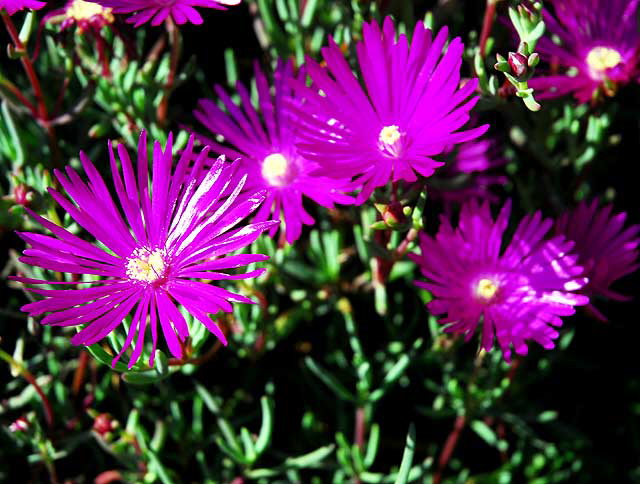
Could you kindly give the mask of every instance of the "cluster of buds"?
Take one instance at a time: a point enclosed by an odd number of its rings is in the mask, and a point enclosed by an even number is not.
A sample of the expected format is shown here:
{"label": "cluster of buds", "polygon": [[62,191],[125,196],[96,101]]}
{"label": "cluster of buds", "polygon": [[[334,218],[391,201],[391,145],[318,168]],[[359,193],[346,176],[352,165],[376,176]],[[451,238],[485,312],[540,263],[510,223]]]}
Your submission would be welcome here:
{"label": "cluster of buds", "polygon": [[497,53],[495,69],[504,73],[508,81],[515,87],[517,96],[522,98],[527,108],[533,111],[538,111],[541,106],[534,100],[533,89],[528,86],[528,81],[533,75],[534,69],[539,62],[539,55],[534,52],[536,44],[546,29],[541,14],[542,6],[540,2],[529,3],[525,2],[516,8],[509,8],[509,16],[513,25],[519,36],[520,40],[517,52],[509,52],[507,59]]}

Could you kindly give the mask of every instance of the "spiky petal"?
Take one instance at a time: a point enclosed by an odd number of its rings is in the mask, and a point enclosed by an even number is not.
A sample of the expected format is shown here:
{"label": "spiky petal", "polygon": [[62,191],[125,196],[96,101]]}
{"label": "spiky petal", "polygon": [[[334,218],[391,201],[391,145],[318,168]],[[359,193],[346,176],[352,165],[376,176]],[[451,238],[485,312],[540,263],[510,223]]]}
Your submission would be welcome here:
{"label": "spiky petal", "polygon": [[151,332],[153,347],[149,364],[153,363],[159,327],[171,352],[177,359],[183,356],[182,344],[189,334],[187,322],[178,307],[182,307],[226,344],[225,336],[208,314],[232,310],[231,302],[252,303],[250,299],[217,286],[202,282],[251,278],[261,274],[263,269],[237,274],[223,272],[268,258],[260,254],[226,255],[253,242],[259,235],[278,222],[264,222],[246,225],[240,223],[264,201],[265,192],[250,192],[240,195],[247,177],[237,171],[238,165],[219,159],[205,172],[203,166],[208,150],[203,150],[197,157],[192,154],[193,137],[172,171],[172,137],[163,150],[159,142],[154,144],[150,184],[146,135],[143,131],[138,148],[137,166],[133,165],[126,150],[120,144],[117,149],[121,165],[119,169],[112,147],[109,143],[112,175],[117,197],[113,198],[100,174],[84,153],[79,156],[89,181],[84,181],[71,167],[55,174],[67,197],[52,188],[48,192],[72,218],[102,245],[92,244],[33,212],[32,217],[53,234],[19,233],[30,246],[21,258],[23,263],[49,270],[78,275],[79,282],[66,282],[13,278],[29,285],[74,285],[83,287],[74,289],[28,289],[46,298],[25,305],[22,309],[32,316],[46,315],[41,320],[42,324],[56,326],[84,326],[72,339],[73,344],[93,345],[122,325],[126,316],[132,316],[123,348],[113,361],[114,365],[126,350],[133,346],[128,367],[133,366],[142,353],[146,331]]}
{"label": "spiky petal", "polygon": [[[622,301],[631,299],[609,288],[614,282],[638,269],[638,252],[640,225],[632,225],[625,228],[627,214],[623,212],[614,214],[612,204],[601,206],[596,198],[590,202],[582,201],[574,208],[563,213],[555,223],[554,230],[556,234],[560,234],[575,243],[574,252],[579,256],[578,263],[583,266],[590,282],[580,291],[592,297],[599,296]],[[599,319],[606,321],[607,317],[590,304],[590,309]]]}
{"label": "spiky petal", "polygon": [[554,340],[559,335],[555,328],[562,325],[561,316],[569,316],[575,312],[574,306],[588,304],[588,297],[576,293],[586,282],[581,267],[576,264],[577,256],[570,254],[573,243],[560,236],[545,238],[552,225],[551,219],[543,219],[539,212],[524,218],[519,224],[510,242],[502,249],[510,212],[510,202],[505,203],[495,221],[492,216],[488,202],[481,204],[473,200],[462,207],[458,224],[455,229],[446,218],[442,217],[439,231],[435,237],[420,233],[420,254],[410,254],[411,259],[418,264],[427,282],[417,281],[416,285],[431,292],[434,299],[427,305],[432,314],[442,315],[440,322],[447,325],[445,331],[464,334],[468,340],[482,323],[480,347],[491,350],[495,338],[506,360],[510,360],[513,348],[517,354],[527,354],[527,341],[532,340],[549,349],[554,347]]}

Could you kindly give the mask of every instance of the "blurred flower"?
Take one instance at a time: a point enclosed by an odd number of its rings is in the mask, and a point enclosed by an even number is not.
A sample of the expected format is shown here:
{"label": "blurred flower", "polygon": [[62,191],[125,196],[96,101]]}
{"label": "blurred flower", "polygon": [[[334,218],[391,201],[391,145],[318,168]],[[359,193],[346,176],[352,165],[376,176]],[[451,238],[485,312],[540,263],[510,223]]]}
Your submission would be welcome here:
{"label": "blurred flower", "polygon": [[441,199],[447,207],[453,203],[462,203],[472,198],[491,201],[497,201],[498,197],[491,192],[492,189],[506,184],[508,180],[506,176],[490,172],[506,164],[507,160],[501,156],[495,140],[486,138],[466,142],[453,146],[446,150],[445,155],[449,157],[445,164],[437,170],[434,176],[430,177],[427,184],[429,196],[433,198]]}
{"label": "blurred flower", "polygon": [[512,344],[516,353],[524,355],[528,351],[526,340],[534,340],[547,349],[553,348],[558,333],[553,327],[562,325],[561,316],[572,315],[575,311],[573,306],[588,304],[588,297],[573,292],[584,286],[586,279],[580,276],[583,269],[576,265],[577,256],[568,254],[574,244],[561,236],[544,239],[552,225],[551,219],[543,219],[539,212],[524,218],[518,226],[509,244],[502,250],[510,212],[510,201],[504,205],[494,222],[488,202],[481,204],[473,201],[462,206],[458,226],[455,230],[446,218],[442,217],[440,229],[435,238],[424,233],[420,234],[421,255],[411,254],[410,258],[417,263],[428,282],[416,282],[416,285],[431,292],[434,299],[427,305],[432,314],[446,314],[439,322],[448,325],[444,331],[464,334],[466,339],[470,339],[480,322],[482,323],[481,349],[491,350],[495,336],[506,360],[510,361]]}
{"label": "blurred flower", "polygon": [[112,8],[114,13],[120,14],[135,13],[126,20],[137,27],[149,21],[154,26],[158,26],[169,17],[177,24],[183,24],[189,22],[197,25],[202,24],[203,20],[201,16],[194,7],[200,7],[218,9],[225,9],[225,5],[236,5],[240,3],[240,0],[88,0],[103,6]]}
{"label": "blurred flower", "polygon": [[22,10],[26,8],[30,9],[37,10],[45,6],[46,2],[42,1],[32,0],[0,0],[0,10],[5,9],[9,15],[12,15],[18,11]]}
{"label": "blurred flower", "polygon": [[42,324],[56,326],[86,325],[71,340],[73,344],[93,345],[120,326],[127,315],[132,315],[124,346],[113,361],[113,365],[131,345],[137,332],[137,341],[129,361],[129,367],[135,364],[142,352],[146,329],[150,328],[153,344],[149,365],[153,365],[159,323],[170,351],[177,358],[183,357],[182,344],[190,333],[187,322],[177,307],[177,302],[226,344],[225,335],[209,317],[209,313],[233,311],[230,302],[252,303],[250,299],[199,280],[214,281],[258,277],[265,269],[238,274],[228,274],[216,271],[235,268],[268,258],[260,254],[224,255],[250,244],[265,230],[277,223],[271,221],[237,227],[239,223],[256,209],[265,198],[265,192],[240,194],[246,179],[237,169],[238,164],[228,164],[222,157],[205,173],[202,168],[209,149],[201,151],[191,171],[193,137],[172,173],[172,137],[163,152],[159,142],[154,143],[151,185],[148,181],[147,138],[143,131],[139,141],[137,171],[133,167],[127,152],[121,144],[117,149],[121,164],[118,170],[112,148],[110,156],[113,179],[121,210],[116,204],[99,173],[84,153],[79,156],[90,182],[85,182],[68,166],[66,174],[56,171],[58,181],[68,194],[68,199],[52,188],[48,192],[71,217],[97,239],[99,245],[91,244],[29,210],[34,219],[52,232],[54,236],[31,233],[18,233],[32,247],[24,251],[21,262],[50,270],[80,275],[103,276],[99,281],[90,277],[76,282],[43,280],[18,277],[13,278],[27,284],[87,285],[78,289],[28,289],[47,298],[25,305],[22,309],[32,316],[50,313],[41,320]]}
{"label": "blurred flower", "polygon": [[[545,10],[542,14],[549,33],[540,39],[536,49],[543,58],[567,70],[564,74],[539,77],[530,80],[529,85],[539,92],[541,98],[555,98],[571,93],[581,102],[590,101],[601,92],[613,96],[617,87],[637,79],[640,72],[638,68],[638,54],[640,50],[640,33],[638,29],[637,11],[640,0],[551,0],[555,14]],[[559,45],[553,42],[551,36],[556,36],[560,41]]]}
{"label": "blurred flower", "polygon": [[[631,298],[610,289],[610,285],[618,279],[637,270],[640,266],[637,262],[638,252],[640,225],[634,225],[624,228],[627,214],[623,212],[613,215],[613,205],[601,206],[595,198],[589,203],[582,201],[573,209],[563,213],[556,222],[554,227],[555,233],[563,235],[575,243],[574,251],[578,256],[578,263],[585,268],[585,275],[589,279],[588,284],[580,290],[590,297],[601,296],[620,301],[630,300]],[[606,317],[590,304],[589,308],[601,321],[607,321]]]}
{"label": "blurred flower", "polygon": [[476,138],[488,127],[459,131],[469,120],[469,112],[479,98],[473,95],[478,80],[470,80],[460,88],[460,74],[463,46],[459,38],[453,39],[445,49],[449,33],[444,27],[433,40],[431,31],[421,21],[416,24],[410,46],[404,33],[397,35],[393,21],[388,16],[381,29],[375,21],[363,24],[363,40],[356,45],[360,76],[354,75],[339,46],[331,38],[329,47],[321,49],[327,68],[308,58],[306,64],[314,84],[309,88],[301,80],[294,84],[307,101],[297,114],[304,127],[302,134],[303,141],[297,145],[306,157],[319,163],[329,176],[354,176],[363,189],[358,198],[359,203],[368,198],[375,188],[384,185],[391,180],[416,181],[417,175],[430,176],[441,163],[430,157],[442,153],[447,146]]}
{"label": "blurred flower", "polygon": [[[255,221],[264,221],[271,217],[279,219],[281,212],[284,220],[287,242],[292,243],[299,238],[303,224],[312,225],[315,221],[303,208],[303,196],[308,197],[324,207],[333,208],[334,203],[353,203],[354,199],[344,194],[350,179],[336,179],[315,175],[318,165],[300,155],[294,144],[298,141],[298,129],[290,105],[285,100],[295,101],[288,79],[294,76],[292,62],[279,61],[275,73],[274,88],[272,92],[266,77],[256,64],[255,71],[259,99],[257,110],[253,105],[246,87],[238,82],[237,89],[241,102],[238,107],[220,86],[216,86],[216,92],[226,107],[227,114],[211,100],[202,99],[193,115],[212,132],[223,136],[228,145],[221,144],[206,136],[197,137],[217,152],[232,158],[240,158],[241,168],[250,175],[246,186],[267,189],[268,197],[256,216]],[[306,74],[299,72],[297,77],[303,80]]]}

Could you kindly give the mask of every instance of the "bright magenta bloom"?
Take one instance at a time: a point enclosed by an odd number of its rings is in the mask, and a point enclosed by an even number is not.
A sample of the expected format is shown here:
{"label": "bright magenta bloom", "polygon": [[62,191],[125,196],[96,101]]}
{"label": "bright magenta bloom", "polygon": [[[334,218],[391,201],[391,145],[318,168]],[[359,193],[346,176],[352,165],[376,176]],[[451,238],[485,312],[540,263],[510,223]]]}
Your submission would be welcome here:
{"label": "bright magenta bloom", "polygon": [[[194,113],[196,118],[213,133],[224,136],[226,143],[222,144],[207,136],[199,136],[200,140],[217,152],[233,159],[238,158],[243,170],[250,175],[246,186],[267,190],[267,198],[255,217],[255,221],[262,221],[272,217],[278,220],[282,214],[287,243],[292,243],[299,238],[303,225],[312,225],[316,221],[303,207],[303,196],[327,208],[333,208],[335,203],[353,204],[353,198],[345,195],[350,179],[337,179],[315,174],[318,168],[317,164],[300,155],[295,145],[299,138],[295,115],[287,101],[294,102],[293,93],[288,81],[294,75],[292,63],[280,61],[276,69],[272,93],[266,77],[256,64],[255,70],[256,82],[259,97],[257,110],[252,104],[247,88],[239,82],[236,87],[241,103],[238,107],[220,86],[216,86],[216,91],[226,108],[227,113],[220,109],[215,102],[205,99],[199,101],[198,109]],[[297,78],[304,79],[305,74],[301,71]]]}
{"label": "bright magenta bloom", "polygon": [[[554,12],[543,11],[544,19],[548,32],[538,43],[536,48],[543,58],[560,66],[563,71],[574,70],[556,75],[536,77],[529,82],[530,86],[537,90],[540,98],[555,98],[571,93],[581,102],[588,102],[602,93],[613,95],[617,87],[638,79],[639,71],[638,53],[640,49],[640,32],[638,28],[638,7],[640,0],[550,0]],[[551,36],[558,36],[559,45],[552,40]]]}
{"label": "bright magenta bloom", "polygon": [[448,327],[444,331],[464,334],[469,339],[482,322],[481,348],[491,350],[495,336],[507,362],[511,357],[512,345],[516,353],[523,355],[528,352],[527,341],[532,339],[547,349],[553,348],[558,332],[553,328],[562,325],[561,316],[569,316],[575,312],[574,306],[588,304],[588,297],[573,292],[585,286],[586,279],[581,276],[583,269],[576,264],[577,256],[569,254],[574,244],[561,236],[546,238],[553,221],[542,218],[539,212],[524,218],[518,226],[510,242],[502,249],[510,211],[510,202],[504,205],[495,221],[492,216],[488,202],[481,204],[473,200],[462,207],[457,228],[453,228],[449,221],[443,216],[438,234],[434,237],[420,233],[420,255],[410,254],[428,281],[415,284],[431,292],[434,298],[427,306],[433,314],[447,314],[439,320]]}
{"label": "bright magenta bloom", "polygon": [[18,11],[25,9],[25,8],[30,9],[37,10],[45,6],[46,2],[42,1],[32,0],[0,0],[0,10],[5,9],[9,15],[12,15]]}
{"label": "bright magenta bloom", "polygon": [[124,346],[114,360],[113,365],[136,340],[129,362],[129,368],[139,359],[143,349],[145,333],[149,327],[155,351],[159,324],[171,353],[178,358],[183,357],[181,344],[189,334],[187,322],[176,305],[180,305],[226,344],[225,336],[207,314],[232,310],[231,302],[252,303],[248,298],[199,280],[225,280],[258,277],[264,269],[238,274],[219,272],[268,259],[260,254],[226,255],[251,243],[265,230],[277,223],[272,221],[246,225],[238,225],[258,207],[265,197],[265,192],[251,192],[240,195],[247,177],[237,171],[238,165],[219,159],[207,172],[202,169],[208,150],[203,150],[196,158],[192,153],[193,138],[172,172],[172,142],[170,138],[164,151],[157,141],[154,146],[151,180],[149,184],[146,134],[142,133],[139,144],[137,168],[133,167],[127,152],[121,144],[117,149],[121,164],[120,170],[111,149],[111,168],[119,207],[92,162],[82,152],[80,158],[89,181],[85,183],[71,167],[56,175],[68,198],[50,188],[49,193],[70,216],[100,242],[100,247],[92,244],[32,212],[32,216],[53,234],[19,233],[32,247],[24,251],[21,262],[50,270],[80,275],[102,276],[100,280],[85,279],[77,282],[64,282],[14,278],[27,284],[54,284],[87,286],[77,289],[28,289],[47,298],[25,305],[22,309],[34,316],[50,313],[41,320],[42,324],[56,326],[85,326],[72,339],[73,344],[93,345],[120,326],[127,315],[132,317]]}
{"label": "bright magenta bloom", "polygon": [[434,39],[422,21],[417,23],[410,44],[405,34],[397,34],[392,19],[387,17],[381,29],[375,21],[363,24],[363,40],[356,45],[360,76],[354,75],[339,46],[331,38],[329,46],[321,50],[327,68],[308,58],[305,65],[314,84],[309,88],[299,81],[295,83],[301,96],[306,98],[306,104],[298,111],[304,140],[298,144],[302,155],[320,164],[327,176],[354,177],[363,188],[358,201],[366,200],[375,188],[397,180],[416,181],[417,175],[430,176],[441,163],[431,157],[442,153],[451,145],[476,138],[486,130],[487,126],[469,130],[462,130],[470,118],[469,113],[479,98],[473,95],[478,81],[470,80],[461,87],[460,69],[462,61],[463,45],[459,38],[454,38],[447,47],[448,31],[443,27]]}
{"label": "bright magenta bloom", "polygon": [[[638,270],[638,252],[640,225],[633,225],[625,228],[626,213],[613,214],[613,205],[601,206],[595,198],[589,204],[585,201],[580,202],[577,207],[562,214],[554,225],[555,233],[563,235],[575,243],[574,252],[579,256],[578,263],[585,267],[585,275],[589,279],[588,284],[580,290],[589,297],[600,296],[620,301],[632,299],[609,288],[619,278]],[[599,319],[606,321],[606,317],[593,306],[588,306]]]}
{"label": "bright magenta bloom", "polygon": [[225,9],[225,5],[236,5],[240,3],[240,0],[89,0],[102,6],[112,8],[114,13],[121,14],[134,13],[127,21],[137,27],[149,21],[154,26],[160,25],[166,18],[171,17],[176,24],[183,24],[189,22],[197,25],[202,24],[203,20],[201,16],[194,7],[200,7],[218,9]]}

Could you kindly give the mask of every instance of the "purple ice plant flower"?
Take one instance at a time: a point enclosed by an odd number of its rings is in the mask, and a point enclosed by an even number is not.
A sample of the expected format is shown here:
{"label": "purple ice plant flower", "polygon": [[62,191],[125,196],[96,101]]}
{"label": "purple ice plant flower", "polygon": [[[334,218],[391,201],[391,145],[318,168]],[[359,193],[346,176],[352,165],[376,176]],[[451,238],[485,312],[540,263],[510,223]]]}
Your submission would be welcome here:
{"label": "purple ice plant flower", "polygon": [[504,236],[510,213],[510,201],[503,206],[497,218],[493,219],[488,202],[480,203],[474,200],[464,205],[461,209],[458,225],[455,229],[446,217],[442,217],[439,231],[435,237],[420,233],[420,254],[410,254],[411,259],[418,264],[427,282],[416,281],[416,285],[431,292],[433,299],[427,306],[432,313],[444,316],[438,321],[447,325],[445,332],[464,334],[467,341],[482,324],[480,348],[491,350],[495,337],[506,361],[510,360],[513,348],[517,354],[524,355],[528,352],[527,341],[532,339],[547,349],[553,348],[558,333],[554,327],[562,326],[561,316],[574,315],[574,306],[588,304],[588,297],[574,292],[585,285],[586,279],[581,276],[583,269],[576,264],[577,256],[570,254],[573,244],[562,236],[545,237],[553,225],[551,219],[543,219],[539,211],[522,219],[509,243],[505,245]]}
{"label": "purple ice plant flower", "polygon": [[473,94],[477,86],[477,79],[469,80],[461,86],[460,71],[464,44],[456,37],[445,47],[448,40],[448,30],[444,28],[434,37],[421,21],[416,24],[410,44],[405,33],[397,34],[393,20],[387,16],[381,28],[375,21],[363,24],[363,40],[356,44],[359,74],[354,75],[339,46],[331,39],[322,52],[326,68],[308,57],[305,65],[314,84],[309,87],[299,81],[294,85],[306,102],[298,112],[303,139],[298,145],[304,156],[319,163],[328,176],[353,177],[363,188],[357,200],[361,203],[378,187],[397,180],[415,181],[418,175],[429,177],[441,163],[433,159],[449,146],[476,138],[486,131],[487,126],[471,129],[463,129],[469,118],[470,111],[479,98]]}
{"label": "purple ice plant flower", "polygon": [[508,180],[506,176],[496,173],[496,169],[506,164],[507,160],[501,155],[497,142],[493,139],[483,138],[458,144],[447,150],[445,154],[447,160],[444,166],[440,167],[433,176],[428,179],[427,188],[430,197],[442,200],[448,209],[453,203],[462,203],[472,198],[494,202],[499,198],[491,190],[506,184]]}
{"label": "purple ice plant flower", "polygon": [[[611,289],[611,284],[622,277],[638,269],[638,247],[640,243],[640,225],[634,225],[624,228],[627,214],[623,212],[614,215],[612,205],[601,206],[595,198],[590,202],[582,201],[574,208],[563,213],[556,222],[554,228],[555,233],[562,235],[575,243],[574,251],[578,256],[578,263],[585,268],[585,275],[589,280],[588,284],[580,291],[590,297],[601,296],[620,301],[626,301],[632,299]],[[598,319],[607,321],[606,317],[590,303],[589,308]]]}
{"label": "purple ice plant flower", "polygon": [[246,179],[236,164],[220,158],[204,173],[203,165],[208,156],[208,148],[195,157],[192,152],[193,137],[172,171],[172,140],[170,136],[164,152],[159,142],[154,143],[150,184],[146,135],[143,131],[139,141],[137,167],[133,165],[125,148],[120,144],[117,149],[121,165],[119,169],[110,143],[110,162],[117,200],[112,197],[103,179],[87,156],[81,153],[80,160],[88,179],[87,183],[70,167],[55,175],[68,197],[51,188],[48,192],[74,220],[97,240],[99,244],[91,244],[52,222],[28,210],[32,217],[53,234],[25,233],[18,234],[32,247],[25,250],[20,260],[25,264],[75,275],[74,282],[14,277],[27,285],[57,285],[80,286],[73,289],[27,289],[46,298],[25,305],[22,309],[34,317],[48,313],[40,323],[53,326],[84,326],[71,340],[73,344],[92,345],[116,329],[129,314],[131,320],[124,345],[113,361],[113,366],[136,339],[129,361],[130,369],[141,355],[147,330],[151,333],[153,348],[149,364],[153,365],[159,325],[172,356],[183,357],[182,343],[189,335],[189,327],[178,306],[182,307],[226,344],[225,335],[209,317],[211,313],[232,311],[231,302],[252,303],[250,299],[201,280],[216,281],[258,277],[265,269],[236,274],[223,272],[269,258],[260,254],[227,255],[248,245],[277,222],[271,221],[238,225],[259,206],[266,196],[265,191],[241,193]]}
{"label": "purple ice plant flower", "polygon": [[0,0],[0,10],[1,12],[4,8],[10,16],[18,11],[22,10],[26,8],[29,9],[37,10],[45,6],[46,2],[42,1],[32,0]]}
{"label": "purple ice plant flower", "polygon": [[212,8],[213,9],[224,10],[226,6],[239,4],[241,0],[89,0],[92,2],[97,3],[105,7],[112,8],[114,13],[119,14],[124,14],[133,13],[133,15],[127,19],[127,23],[133,23],[136,28],[151,20],[151,25],[157,26],[162,23],[169,17],[178,25],[187,23],[187,22],[199,25],[203,23],[202,17],[194,7]]}
{"label": "purple ice plant flower", "polygon": [[[528,84],[539,92],[539,98],[556,98],[571,93],[581,102],[587,102],[597,98],[602,93],[613,96],[617,87],[638,79],[639,73],[640,34],[637,15],[640,0],[550,0],[554,13],[544,9],[543,16],[549,34],[539,40],[536,49],[544,59],[559,66],[563,73],[533,78]],[[558,37],[559,43],[553,41],[552,36]]]}
{"label": "purple ice plant flower", "polygon": [[[243,170],[250,174],[246,186],[267,190],[267,198],[253,220],[259,222],[271,218],[278,219],[282,216],[287,242],[291,244],[300,237],[303,225],[312,225],[315,221],[303,206],[303,200],[306,196],[323,207],[334,208],[334,203],[349,204],[355,200],[343,193],[349,189],[350,177],[340,179],[317,175],[318,165],[299,154],[295,144],[299,141],[298,130],[291,104],[296,102],[288,80],[295,75],[292,63],[280,60],[277,64],[272,92],[265,75],[259,67],[255,66],[256,84],[259,98],[257,109],[252,103],[247,88],[238,81],[236,88],[241,103],[237,106],[220,86],[215,87],[216,92],[226,109],[226,113],[213,100],[201,99],[193,115],[212,133],[220,134],[225,138],[226,144],[219,143],[211,136],[197,135],[200,140],[218,153],[233,159],[239,158]],[[305,72],[299,71],[296,78],[304,80]],[[277,230],[274,225],[272,235]]]}

